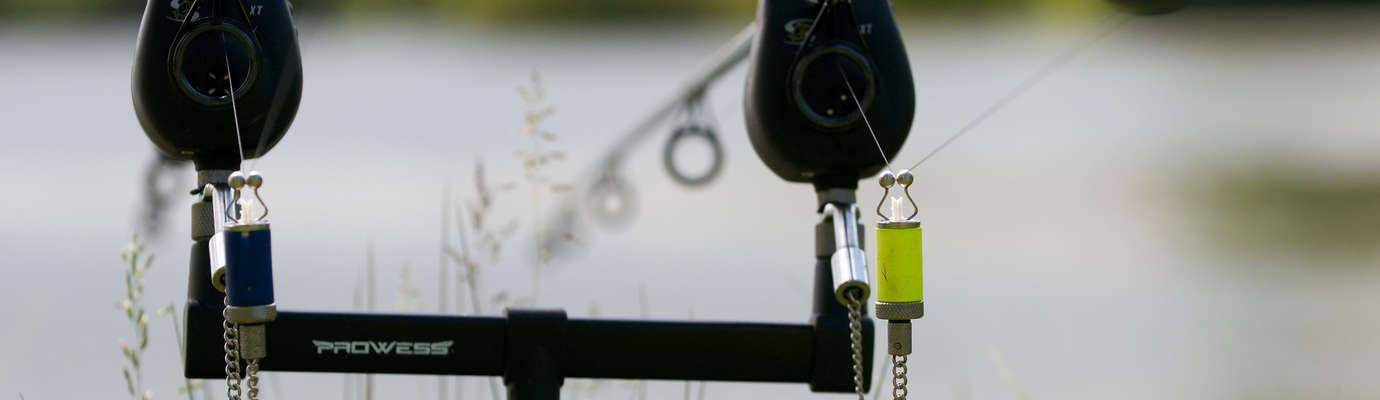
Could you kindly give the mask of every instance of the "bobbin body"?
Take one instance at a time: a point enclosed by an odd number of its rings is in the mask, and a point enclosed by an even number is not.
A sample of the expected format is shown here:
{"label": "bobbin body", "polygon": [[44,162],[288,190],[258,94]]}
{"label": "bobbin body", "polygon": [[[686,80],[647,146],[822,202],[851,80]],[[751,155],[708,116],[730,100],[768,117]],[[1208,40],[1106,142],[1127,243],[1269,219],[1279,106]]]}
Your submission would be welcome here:
{"label": "bobbin body", "polygon": [[[271,245],[271,232],[267,223],[235,225],[228,227],[223,237],[227,260],[226,287],[229,307],[236,308],[270,307],[274,305],[274,292],[272,276]],[[254,317],[247,320],[239,320],[234,322],[244,323],[265,322]]]}
{"label": "bobbin body", "polygon": [[923,259],[921,222],[913,220],[883,221],[877,223],[877,301],[874,314],[879,318],[888,320],[887,351],[893,355],[907,355],[911,353],[911,320],[921,318],[924,314],[923,291]]}
{"label": "bobbin body", "polygon": [[226,214],[233,217],[213,240],[220,240],[225,257],[225,307],[223,314],[227,327],[227,337],[233,337],[236,350],[246,360],[258,360],[267,357],[266,323],[274,321],[277,315],[274,293],[272,271],[271,230],[267,219],[267,208],[258,192],[263,183],[263,178],[256,170],[246,174],[234,170],[227,179],[227,186],[233,191],[232,206],[226,208]]}
{"label": "bobbin body", "polygon": [[877,245],[877,297],[876,314],[879,318],[891,320],[903,320],[917,319],[923,317],[923,266],[922,229],[920,221],[885,221],[876,223]]}
{"label": "bobbin body", "polygon": [[224,314],[228,322],[239,324],[240,350],[244,359],[261,359],[267,356],[266,337],[263,324],[275,320],[277,315],[273,287],[269,223],[255,223],[229,226],[223,236],[227,259],[226,278],[227,307]]}

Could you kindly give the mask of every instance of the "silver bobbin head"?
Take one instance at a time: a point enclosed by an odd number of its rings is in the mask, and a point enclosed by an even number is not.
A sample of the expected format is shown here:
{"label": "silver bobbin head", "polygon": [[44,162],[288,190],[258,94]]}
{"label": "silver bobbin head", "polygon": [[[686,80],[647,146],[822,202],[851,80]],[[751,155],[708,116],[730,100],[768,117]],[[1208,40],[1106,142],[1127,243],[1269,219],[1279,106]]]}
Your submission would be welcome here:
{"label": "silver bobbin head", "polygon": [[261,175],[258,171],[250,171],[248,177],[248,185],[251,187],[256,189],[262,186],[263,182],[263,179]]}
{"label": "silver bobbin head", "polygon": [[228,185],[233,189],[238,190],[245,186],[246,179],[243,173],[239,171],[233,171],[229,176],[228,181]]}
{"label": "silver bobbin head", "polygon": [[896,178],[891,171],[885,171],[879,179],[879,182],[882,187],[888,189],[893,186],[896,182]]}
{"label": "silver bobbin head", "polygon": [[912,173],[908,169],[904,169],[899,172],[897,179],[901,186],[906,187],[910,186],[914,182],[914,177]]}

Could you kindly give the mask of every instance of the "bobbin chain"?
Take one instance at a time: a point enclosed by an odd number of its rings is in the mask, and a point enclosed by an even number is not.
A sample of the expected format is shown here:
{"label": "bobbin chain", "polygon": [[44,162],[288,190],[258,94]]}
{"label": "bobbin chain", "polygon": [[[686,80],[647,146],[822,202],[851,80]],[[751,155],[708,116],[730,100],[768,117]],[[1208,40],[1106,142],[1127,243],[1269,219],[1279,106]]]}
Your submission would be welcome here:
{"label": "bobbin chain", "polygon": [[229,319],[228,296],[224,300],[227,306],[222,312],[223,320],[222,324],[224,332],[223,336],[225,357],[226,392],[228,400],[240,400],[242,392],[241,381],[246,380],[247,400],[257,400],[259,391],[259,360],[249,360],[244,371],[247,375],[247,379],[242,379],[240,365],[240,351],[239,328],[237,324],[231,323]]}
{"label": "bobbin chain", "polygon": [[866,388],[864,386],[864,367],[862,337],[862,321],[861,310],[863,306],[863,301],[859,299],[856,289],[848,292],[847,296],[849,301],[846,305],[849,321],[849,328],[850,346],[852,353],[851,357],[854,376],[855,391],[859,400],[864,400]]}
{"label": "bobbin chain", "polygon": [[226,306],[222,312],[223,320],[222,324],[223,328],[224,352],[226,383],[227,388],[226,392],[228,400],[239,400],[241,393],[240,381],[241,381],[239,362],[239,339],[238,326],[229,321],[228,295],[224,299]]}
{"label": "bobbin chain", "polygon": [[908,382],[907,374],[908,370],[906,364],[908,356],[904,355],[892,355],[893,367],[893,400],[905,400],[908,394],[906,386]]}

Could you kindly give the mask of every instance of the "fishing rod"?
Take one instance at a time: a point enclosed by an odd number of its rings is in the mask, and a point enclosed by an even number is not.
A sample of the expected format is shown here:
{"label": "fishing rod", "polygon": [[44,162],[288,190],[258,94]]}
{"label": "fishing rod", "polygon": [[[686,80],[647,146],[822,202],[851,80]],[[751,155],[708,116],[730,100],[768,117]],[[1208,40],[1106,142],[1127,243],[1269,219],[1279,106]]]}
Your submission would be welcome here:
{"label": "fishing rod", "polygon": [[[559,254],[566,250],[569,244],[560,233],[572,231],[582,207],[588,207],[589,215],[598,223],[607,227],[615,228],[631,220],[634,201],[633,188],[622,175],[623,162],[634,148],[649,139],[658,124],[684,113],[688,120],[673,133],[663,148],[663,165],[673,180],[685,186],[698,187],[706,185],[716,179],[723,167],[724,151],[713,126],[705,98],[707,90],[733,68],[747,58],[752,41],[758,30],[756,23],[750,23],[712,53],[698,70],[667,99],[663,101],[612,143],[590,168],[571,183],[577,190],[562,200],[547,227],[543,247]],[[710,144],[712,161],[707,171],[697,175],[682,171],[673,163],[674,152],[687,140],[697,138]],[[617,203],[617,208],[608,207]]]}
{"label": "fishing rod", "polygon": [[[623,161],[634,150],[654,134],[658,125],[681,114],[691,116],[672,131],[662,150],[662,162],[671,179],[682,186],[693,188],[705,186],[715,180],[722,169],[725,156],[705,100],[705,93],[728,72],[748,58],[754,37],[759,34],[760,26],[754,20],[714,51],[690,77],[664,101],[650,111],[627,131],[607,146],[604,154],[571,183],[576,190],[564,197],[544,227],[542,247],[556,254],[566,254],[573,244],[564,238],[564,233],[575,231],[583,215],[606,228],[615,229],[627,224],[634,218],[636,199],[633,185],[628,184],[622,173]],[[1047,65],[971,121],[956,133],[909,169],[914,169],[959,137],[965,134],[1058,68],[1087,46],[1075,49]],[[674,164],[674,155],[678,147],[690,138],[698,138],[710,145],[711,161],[705,173],[696,176],[682,171]],[[1168,13],[1186,7],[1188,0],[1109,0],[1122,11],[1139,15],[1154,15]],[[783,27],[794,42],[807,33],[812,20],[798,19],[789,22]],[[817,5],[819,0],[801,0]]]}
{"label": "fishing rod", "polygon": [[[170,159],[191,162],[197,171],[186,313],[184,375],[189,378],[225,378],[227,398],[258,398],[258,371],[279,371],[501,376],[512,400],[554,400],[566,377],[806,383],[812,391],[866,393],[870,385],[874,327],[865,307],[873,292],[856,195],[857,181],[881,173],[884,188],[899,184],[914,212],[902,219],[898,199],[878,227],[876,315],[889,321],[888,352],[893,355],[893,399],[905,399],[905,359],[910,350],[909,321],[923,316],[920,230],[908,189],[915,179],[907,170],[893,176],[890,163],[909,134],[915,107],[914,87],[904,45],[889,2],[854,0],[760,0],[756,21],[736,37],[703,74],[638,128],[650,127],[681,104],[701,97],[706,87],[746,55],[750,62],[744,103],[748,134],[760,159],[783,180],[814,185],[815,241],[811,316],[806,323],[723,322],[571,319],[560,309],[507,309],[502,317],[363,313],[326,313],[279,310],[274,293],[268,207],[260,193],[265,177],[243,163],[263,156],[286,134],[300,103],[303,74],[291,6],[287,0],[150,0],[145,10],[135,54],[131,91],[137,116],[149,139]],[[642,133],[625,135],[624,144],[640,140]]]}

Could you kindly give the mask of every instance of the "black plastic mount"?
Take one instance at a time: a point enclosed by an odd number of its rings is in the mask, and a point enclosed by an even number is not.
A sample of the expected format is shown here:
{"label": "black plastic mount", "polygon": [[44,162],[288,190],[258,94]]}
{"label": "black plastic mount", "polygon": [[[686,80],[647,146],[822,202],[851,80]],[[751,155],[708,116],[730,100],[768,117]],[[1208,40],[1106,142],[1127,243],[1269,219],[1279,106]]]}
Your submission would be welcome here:
{"label": "black plastic mount", "polygon": [[[814,392],[850,392],[854,391],[847,312],[834,298],[829,259],[830,248],[817,248],[812,318],[808,324],[677,321],[568,319],[564,311],[511,309],[503,316],[474,316],[356,313],[327,313],[280,311],[276,320],[267,325],[268,357],[261,361],[262,371],[503,376],[510,400],[556,400],[565,377],[595,378],[807,383]],[[185,377],[211,379],[224,377],[221,318],[223,294],[210,286],[207,237],[202,236],[192,245],[186,318]],[[863,317],[864,385],[870,385],[874,328],[870,318]],[[817,243],[833,243],[831,226],[827,220],[816,228]]]}

